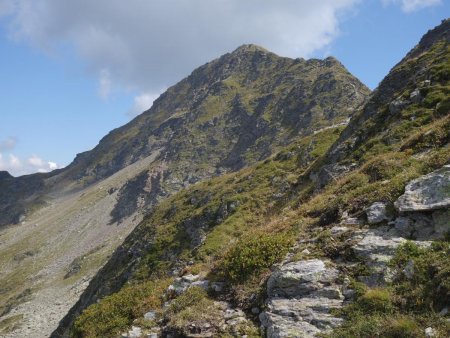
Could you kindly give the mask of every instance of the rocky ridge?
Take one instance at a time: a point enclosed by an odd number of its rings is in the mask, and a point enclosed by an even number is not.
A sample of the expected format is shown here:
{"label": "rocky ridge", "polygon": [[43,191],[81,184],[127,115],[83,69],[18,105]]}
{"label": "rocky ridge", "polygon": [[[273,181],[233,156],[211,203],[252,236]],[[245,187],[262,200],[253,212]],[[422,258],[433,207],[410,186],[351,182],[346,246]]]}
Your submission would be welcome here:
{"label": "rocky ridge", "polygon": [[[189,287],[170,301],[184,304],[177,312],[163,306],[145,307],[157,313],[157,326],[163,336],[182,331],[185,337],[218,334],[220,328],[211,331],[212,324],[224,319],[222,311],[210,311],[218,316],[206,317],[196,303],[215,309],[214,304],[226,298],[234,312],[242,310],[250,325],[234,335],[255,335],[255,328],[262,327],[260,333],[271,337],[327,335],[333,337],[363,336],[363,330],[373,336],[409,332],[413,336],[446,336],[450,331],[448,324],[448,244],[445,240],[450,228],[448,215],[449,115],[449,20],[444,20],[442,24],[425,35],[418,45],[394,68],[344,130],[329,129],[310,135],[283,149],[274,156],[251,167],[190,187],[161,204],[135,230],[91,284],[77,305],[54,333],[54,337],[67,336],[71,327],[75,335],[83,336],[109,312],[106,300],[118,299],[146,281],[161,283],[161,275],[176,278],[175,290],[189,274],[206,276],[199,280],[207,286],[207,292],[194,294]],[[131,324],[137,328],[143,313],[138,313],[119,329],[110,322],[100,322],[113,335]],[[199,330],[190,332],[185,317],[199,324]],[[212,283],[219,283],[221,291],[217,293]],[[194,302],[183,302],[192,297]],[[84,306],[96,302],[84,310]]]}
{"label": "rocky ridge", "polygon": [[[176,192],[205,179],[244,168],[268,157],[279,149],[320,129],[343,123],[367,98],[369,90],[354,77],[334,58],[308,60],[283,58],[256,46],[250,45],[241,47],[193,71],[191,75],[169,89],[157,99],[151,108],[124,126],[112,131],[92,150],[78,155],[67,168],[48,173],[15,178],[6,173],[0,174],[0,261],[3,267],[0,279],[4,287],[0,289],[1,322],[10,322],[24,315],[8,335],[33,336],[37,333],[27,331],[26,326],[33,327],[40,317],[32,314],[43,309],[50,320],[39,323],[45,336],[78,296],[68,292],[54,293],[53,299],[47,290],[63,284],[62,291],[86,277],[90,279],[134,227],[161,202]],[[222,206],[216,216],[223,219],[233,212],[233,204]],[[198,237],[205,232],[191,223],[192,237]],[[134,255],[145,250],[146,244],[137,246],[131,251]],[[114,283],[104,285],[108,293],[117,289]],[[31,285],[30,298],[19,296]],[[18,270],[16,257],[24,257]],[[25,329],[16,327],[20,322]]]}

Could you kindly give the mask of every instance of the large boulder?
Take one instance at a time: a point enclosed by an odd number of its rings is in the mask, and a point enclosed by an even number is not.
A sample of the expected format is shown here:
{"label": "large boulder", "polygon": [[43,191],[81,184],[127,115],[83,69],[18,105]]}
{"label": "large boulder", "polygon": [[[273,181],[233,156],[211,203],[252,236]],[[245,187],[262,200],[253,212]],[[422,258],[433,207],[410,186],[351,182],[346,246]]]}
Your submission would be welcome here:
{"label": "large boulder", "polygon": [[287,264],[278,271],[274,272],[268,280],[267,287],[268,295],[278,297],[292,297],[301,296],[324,289],[324,287],[332,283],[337,278],[338,272],[335,268],[327,268],[322,260],[314,259],[312,260],[300,261]]}
{"label": "large boulder", "polygon": [[387,205],[385,203],[381,202],[376,202],[366,209],[366,213],[369,225],[370,224],[376,224],[384,221],[388,221],[392,218],[388,215]]}
{"label": "large boulder", "polygon": [[288,337],[313,337],[321,333],[326,333],[341,324],[342,319],[333,316],[332,311],[342,307],[344,298],[341,292],[341,286],[337,284],[339,277],[338,270],[326,264],[323,260],[314,259],[312,260],[298,261],[285,264],[277,271],[272,274],[268,281],[267,288],[268,298],[266,304],[266,311],[262,312],[259,317],[267,337],[271,338]]}
{"label": "large boulder", "polygon": [[410,182],[406,187],[405,192],[394,204],[398,211],[403,212],[413,212],[449,208],[450,206],[450,165],[446,165],[441,168],[427,175],[422,176]]}

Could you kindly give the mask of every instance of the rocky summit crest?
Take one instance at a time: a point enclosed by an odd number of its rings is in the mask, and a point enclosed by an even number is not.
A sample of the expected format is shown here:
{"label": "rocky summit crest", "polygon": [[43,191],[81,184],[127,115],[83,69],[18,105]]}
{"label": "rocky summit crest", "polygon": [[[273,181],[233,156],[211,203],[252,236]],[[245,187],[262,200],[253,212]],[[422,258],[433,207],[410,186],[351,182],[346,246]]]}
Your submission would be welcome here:
{"label": "rocky summit crest", "polygon": [[65,312],[69,311],[51,337],[114,337],[118,336],[205,337],[227,336],[306,337],[397,337],[405,333],[412,337],[450,335],[448,323],[450,247],[445,239],[450,228],[449,201],[450,126],[449,121],[450,52],[447,21],[426,34],[417,47],[395,66],[372,94],[334,58],[305,60],[281,57],[253,45],[245,45],[202,66],[161,95],[153,106],[128,124],[107,134],[93,150],[79,155],[69,167],[56,173],[24,178],[3,177],[0,184],[15,196],[0,199],[1,209],[20,216],[20,223],[0,229],[1,300],[0,313],[9,328],[6,337],[48,336]]}
{"label": "rocky summit crest", "polygon": [[[186,188],[158,204],[135,229],[96,276],[54,333],[55,338],[68,335],[95,337],[107,334],[202,337],[223,336],[308,337],[344,337],[449,336],[448,319],[450,295],[448,270],[450,248],[446,239],[450,230],[449,215],[450,111],[450,49],[448,20],[426,34],[417,47],[395,66],[363,105],[350,113],[349,125],[323,103],[342,105],[344,99],[355,98],[355,92],[334,92],[357,85],[340,71],[341,67],[337,60],[294,60],[273,56],[239,59],[228,54],[196,70],[187,81],[201,82],[201,74],[208,74],[214,80],[211,93],[207,89],[192,111],[197,120],[203,117],[201,108],[214,94],[224,98],[231,89],[229,112],[210,115],[205,119],[217,132],[224,121],[246,135],[232,146],[235,154],[217,162],[227,173]],[[279,145],[253,166],[245,149],[254,149],[253,154],[258,153],[258,145]],[[129,317],[113,312],[118,303],[132,313]],[[253,102],[255,90],[262,95]],[[263,113],[269,106],[272,113],[268,116]],[[202,147],[197,143],[191,152]]]}
{"label": "rocky summit crest", "polygon": [[[1,281],[4,288],[0,303],[0,313],[12,316],[22,313],[25,308],[39,309],[39,313],[48,319],[45,323],[34,316],[27,317],[32,325],[21,328],[12,334],[25,337],[33,334],[26,330],[39,322],[41,335],[48,335],[60,319],[57,314],[65,313],[78,299],[90,279],[130,232],[147,216],[156,211],[158,205],[177,192],[215,177],[219,177],[239,171],[265,160],[286,147],[306,137],[311,137],[311,147],[316,149],[314,134],[326,128],[341,128],[366,100],[370,91],[340,64],[326,60],[306,60],[281,57],[254,45],[245,45],[196,69],[187,77],[171,87],[154,102],[153,106],[125,125],[112,131],[102,139],[94,149],[78,155],[68,167],[51,173],[14,178],[6,177],[0,178],[0,231],[5,231],[7,240],[0,243],[0,264],[4,267]],[[209,210],[217,222],[224,220],[240,202],[224,202]],[[193,245],[201,243],[203,230],[190,226]],[[108,283],[107,290],[93,291],[98,295],[116,291],[121,283]],[[205,225],[211,221],[208,216],[191,222]],[[192,203],[208,203],[209,197],[203,196],[198,200],[192,198]],[[38,276],[32,287],[24,282]],[[307,150],[304,161],[310,162],[315,155],[309,156]],[[330,134],[327,143],[338,134]],[[82,296],[90,303],[92,296]]]}

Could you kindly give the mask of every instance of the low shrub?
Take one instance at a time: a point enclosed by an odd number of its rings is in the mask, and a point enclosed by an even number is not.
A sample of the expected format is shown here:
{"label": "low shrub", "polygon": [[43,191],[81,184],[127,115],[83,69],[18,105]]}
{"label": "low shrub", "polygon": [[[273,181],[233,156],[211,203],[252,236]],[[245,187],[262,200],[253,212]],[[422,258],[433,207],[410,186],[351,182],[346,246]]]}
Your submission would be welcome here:
{"label": "low shrub", "polygon": [[361,311],[367,314],[381,313],[384,314],[392,313],[394,309],[391,294],[388,289],[382,288],[368,289],[365,294],[358,298],[356,302],[356,307]]}
{"label": "low shrub", "polygon": [[164,313],[165,318],[169,318],[178,313],[193,305],[198,304],[204,301],[207,297],[207,292],[203,288],[197,287],[192,287],[178,297],[170,303],[170,305]]}
{"label": "low shrub", "polygon": [[293,243],[293,237],[286,233],[266,234],[253,233],[241,238],[225,255],[220,264],[219,269],[227,278],[233,282],[242,282],[253,276],[260,274],[263,271],[282,259],[286,254]]}
{"label": "low shrub", "polygon": [[142,316],[145,312],[154,309],[160,308],[162,304],[161,296],[170,283],[170,280],[162,280],[158,281],[152,281],[137,285],[124,287],[118,292],[104,298],[98,303],[92,305],[85,309],[76,320],[72,332],[72,337],[95,338],[102,338],[115,337],[123,330],[130,326],[135,318]]}
{"label": "low shrub", "polygon": [[[403,308],[416,313],[427,312],[433,309],[438,312],[444,307],[450,305],[450,242],[435,242],[427,249],[421,248],[412,242],[407,242],[398,248],[395,256],[391,262],[391,267],[397,271],[397,275],[394,285],[397,296],[397,301]],[[407,275],[404,272],[407,265],[411,266],[412,273]]]}

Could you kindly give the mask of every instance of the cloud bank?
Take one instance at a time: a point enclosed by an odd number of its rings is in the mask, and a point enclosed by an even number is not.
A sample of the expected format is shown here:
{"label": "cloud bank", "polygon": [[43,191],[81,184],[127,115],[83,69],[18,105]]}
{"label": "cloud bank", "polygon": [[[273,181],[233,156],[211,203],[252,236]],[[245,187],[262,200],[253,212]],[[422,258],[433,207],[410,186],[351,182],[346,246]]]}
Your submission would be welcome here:
{"label": "cloud bank", "polygon": [[[50,53],[58,53],[58,46],[70,44],[83,60],[89,73],[99,79],[98,94],[105,100],[114,88],[138,91],[134,106],[139,108],[143,97],[152,97],[190,73],[196,67],[245,43],[259,44],[281,55],[295,57],[308,57],[330,44],[339,35],[339,23],[342,16],[354,7],[359,0],[148,0],[85,0],[71,1],[49,0],[0,0],[0,14],[9,18],[9,37]],[[129,115],[135,115],[134,107]],[[146,100],[147,105],[154,100]]]}
{"label": "cloud bank", "polygon": [[57,163],[50,161],[46,161],[34,154],[26,159],[21,159],[17,156],[12,153],[17,144],[17,138],[10,136],[0,142],[0,171],[8,171],[11,175],[16,176],[24,175],[33,173],[38,172],[48,172],[60,168],[60,167]]}
{"label": "cloud bank", "polygon": [[51,171],[59,168],[58,164],[54,162],[50,161],[46,161],[37,156],[38,155],[33,155],[26,159],[22,159],[15,155],[11,153],[7,154],[0,153],[0,171],[8,171],[11,175],[15,176],[19,176],[33,173],[38,172],[42,173]]}

